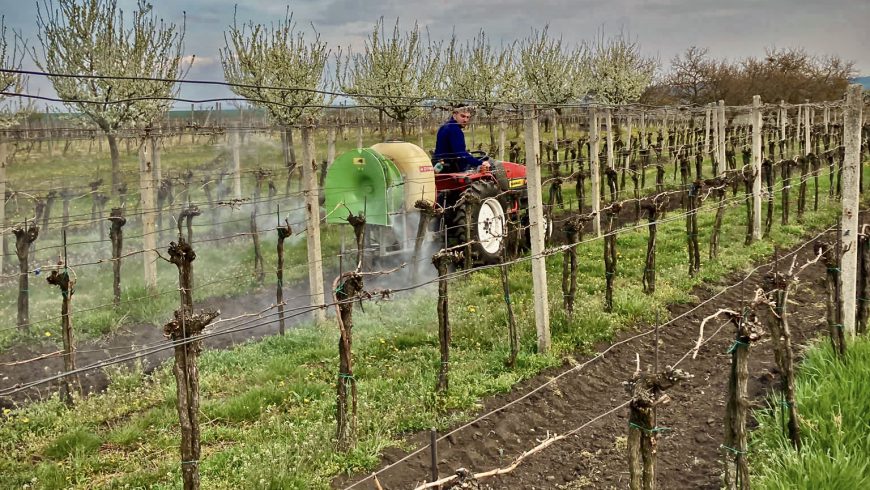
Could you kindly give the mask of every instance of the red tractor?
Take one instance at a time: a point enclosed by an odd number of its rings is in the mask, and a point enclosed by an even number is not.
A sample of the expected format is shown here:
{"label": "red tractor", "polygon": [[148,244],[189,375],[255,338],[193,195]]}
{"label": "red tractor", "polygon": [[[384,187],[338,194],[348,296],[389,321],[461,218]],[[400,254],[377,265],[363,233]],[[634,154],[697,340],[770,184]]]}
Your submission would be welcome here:
{"label": "red tractor", "polygon": [[365,216],[367,225],[376,225],[375,231],[369,233],[366,245],[381,256],[410,250],[415,242],[417,214],[415,204],[420,200],[428,201],[445,210],[436,232],[445,247],[470,243],[473,261],[478,264],[499,262],[510,237],[518,235],[511,232],[511,223],[528,224],[525,166],[509,162],[493,162],[490,170],[456,173],[435,173],[430,157],[422,148],[408,142],[387,142],[349,151],[336,158],[327,173],[324,188],[327,222],[344,223],[348,213]]}

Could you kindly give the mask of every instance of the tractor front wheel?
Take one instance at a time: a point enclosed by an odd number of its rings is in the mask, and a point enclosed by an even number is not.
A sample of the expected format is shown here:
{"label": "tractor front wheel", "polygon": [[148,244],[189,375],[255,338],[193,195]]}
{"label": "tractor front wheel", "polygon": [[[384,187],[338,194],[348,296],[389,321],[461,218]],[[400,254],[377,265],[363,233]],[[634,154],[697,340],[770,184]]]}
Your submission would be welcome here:
{"label": "tractor front wheel", "polygon": [[506,215],[503,204],[499,198],[500,191],[494,182],[485,181],[478,181],[473,183],[463,192],[461,202],[454,211],[451,228],[454,246],[469,242],[473,261],[489,264],[500,262],[502,255],[502,251],[507,239],[507,230]]}

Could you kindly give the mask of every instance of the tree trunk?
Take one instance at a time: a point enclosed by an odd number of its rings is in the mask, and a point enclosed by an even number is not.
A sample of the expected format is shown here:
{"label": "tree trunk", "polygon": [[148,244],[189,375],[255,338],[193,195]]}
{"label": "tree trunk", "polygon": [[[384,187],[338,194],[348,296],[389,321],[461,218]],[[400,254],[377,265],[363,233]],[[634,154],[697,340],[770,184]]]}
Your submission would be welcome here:
{"label": "tree trunk", "polygon": [[110,238],[112,245],[113,285],[113,303],[116,307],[120,304],[121,294],[121,255],[123,243],[123,227],[126,223],[126,219],[123,216],[123,208],[112,208],[109,219],[111,224],[110,233]]}
{"label": "tree trunk", "polygon": [[117,197],[119,193],[119,189],[121,185],[122,181],[121,173],[120,154],[116,135],[112,133],[107,133],[107,138],[110,151],[112,176],[112,189],[111,194],[113,197]]}

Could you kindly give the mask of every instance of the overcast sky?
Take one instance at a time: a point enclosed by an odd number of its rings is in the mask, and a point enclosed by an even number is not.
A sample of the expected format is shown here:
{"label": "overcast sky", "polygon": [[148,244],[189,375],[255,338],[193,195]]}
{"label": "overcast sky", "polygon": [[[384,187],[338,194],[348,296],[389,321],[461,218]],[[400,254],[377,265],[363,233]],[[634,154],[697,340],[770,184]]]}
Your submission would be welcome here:
{"label": "overcast sky", "polygon": [[[870,0],[593,0],[300,0],[289,4],[301,28],[310,32],[312,24],[331,47],[360,47],[380,15],[391,25],[398,16],[402,28],[409,28],[415,20],[437,40],[448,38],[454,29],[460,38],[471,39],[482,27],[495,44],[526,37],[532,29],[549,25],[551,33],[570,43],[592,40],[600,29],[610,34],[623,29],[638,39],[645,53],[659,57],[662,70],[667,70],[672,57],[693,45],[709,48],[715,58],[735,58],[763,55],[765,47],[802,47],[814,54],[835,54],[854,61],[860,75],[870,75]],[[230,0],[152,0],[158,16],[179,23],[185,11],[188,16],[184,52],[197,57],[188,79],[223,80],[218,51],[224,44],[223,31],[232,23],[235,2]],[[35,1],[0,0],[0,11],[5,17],[8,40],[12,30],[20,32],[32,45],[37,42]],[[247,0],[238,6],[238,20],[268,23],[282,18],[287,4],[266,0]],[[182,97],[203,98],[228,95],[220,88],[186,85],[182,91]],[[32,77],[29,91],[47,95],[54,94],[46,80]],[[135,4],[135,0],[118,0],[128,12]],[[32,68],[32,61],[26,59],[26,66]]]}

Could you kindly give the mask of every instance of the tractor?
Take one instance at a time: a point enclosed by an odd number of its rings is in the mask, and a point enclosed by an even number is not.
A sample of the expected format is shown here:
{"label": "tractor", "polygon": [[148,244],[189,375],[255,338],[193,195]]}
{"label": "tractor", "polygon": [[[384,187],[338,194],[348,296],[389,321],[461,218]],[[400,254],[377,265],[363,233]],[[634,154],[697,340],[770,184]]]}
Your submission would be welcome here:
{"label": "tractor", "polygon": [[428,153],[414,143],[390,141],[348,151],[337,157],[329,168],[324,183],[324,202],[328,223],[346,223],[349,214],[365,217],[367,228],[365,247],[379,257],[405,253],[414,247],[419,211],[414,207],[420,201],[427,201],[444,211],[430,230],[429,238],[439,240],[442,247],[454,247],[468,242],[473,264],[497,263],[511,240],[527,241],[526,233],[518,232],[529,227],[516,226],[528,223],[525,166],[509,162],[492,162],[490,169],[459,173],[443,171],[437,174]]}

